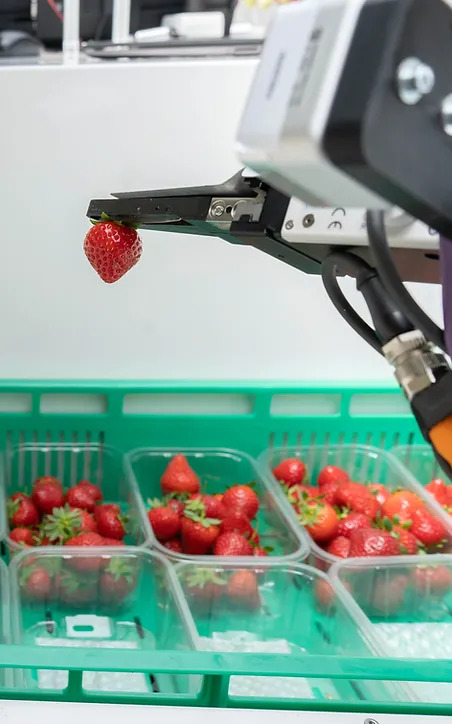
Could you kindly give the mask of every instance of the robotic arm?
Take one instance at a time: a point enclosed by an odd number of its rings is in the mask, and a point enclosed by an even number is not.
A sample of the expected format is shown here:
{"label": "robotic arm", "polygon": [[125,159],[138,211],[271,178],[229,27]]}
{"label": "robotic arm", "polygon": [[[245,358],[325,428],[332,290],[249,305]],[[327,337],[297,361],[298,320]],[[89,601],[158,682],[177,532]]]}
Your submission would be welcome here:
{"label": "robotic arm", "polygon": [[[220,186],[115,194],[112,199],[91,201],[87,216],[99,221],[105,213],[111,219],[146,229],[216,236],[237,244],[249,244],[305,272],[321,274],[327,292],[340,314],[371,346],[394,366],[397,380],[409,400],[424,437],[430,442],[445,472],[452,478],[452,371],[446,351],[452,352],[452,334],[446,345],[444,332],[420,309],[404,287],[402,280],[443,282],[445,320],[452,325],[452,240],[452,190],[449,177],[452,166],[452,1],[444,0],[304,0],[280,8],[264,49],[238,133],[238,150],[243,163],[254,170],[241,172]],[[363,321],[343,296],[336,278],[344,274],[354,277],[371,313],[373,329]]]}

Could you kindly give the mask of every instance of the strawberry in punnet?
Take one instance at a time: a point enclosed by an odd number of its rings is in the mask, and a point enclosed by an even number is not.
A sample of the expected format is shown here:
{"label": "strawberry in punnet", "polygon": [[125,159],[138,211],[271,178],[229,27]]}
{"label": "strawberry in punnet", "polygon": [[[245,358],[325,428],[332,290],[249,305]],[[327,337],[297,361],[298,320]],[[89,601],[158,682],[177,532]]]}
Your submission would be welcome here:
{"label": "strawberry in punnet", "polygon": [[76,508],[74,509],[78,515],[80,523],[79,522],[80,527],[79,528],[80,532],[98,532],[98,529],[96,520],[92,514],[88,513],[88,511]]}
{"label": "strawberry in punnet", "polygon": [[439,565],[437,566],[420,566],[415,569],[412,574],[413,582],[416,588],[423,593],[443,593],[452,589],[452,572],[447,566]]}
{"label": "strawberry in punnet", "polygon": [[142,250],[142,241],[136,230],[131,227],[109,221],[101,221],[93,226],[86,235],[84,242],[84,251],[88,261],[104,282],[113,283],[117,281],[127,273],[141,258]]}
{"label": "strawberry in punnet", "polygon": [[176,494],[169,494],[164,496],[163,500],[161,504],[169,507],[173,510],[180,516],[184,513],[184,505],[187,497],[185,493],[180,495]]}
{"label": "strawberry in punnet", "polygon": [[333,465],[329,465],[322,469],[319,473],[317,480],[318,486],[321,488],[330,483],[335,483],[339,485],[346,482],[349,482],[350,478],[346,471],[339,467]]}
{"label": "strawberry in punnet", "polygon": [[447,486],[446,493],[446,503],[448,507],[452,507],[452,484],[450,484]]}
{"label": "strawberry in punnet", "polygon": [[389,531],[369,528],[367,529],[360,529],[352,533],[350,540],[350,557],[390,556],[396,555],[400,555],[400,544],[392,535]]}
{"label": "strawberry in punnet", "polygon": [[68,539],[85,530],[95,532],[96,522],[88,512],[77,509],[72,509],[67,505],[64,506],[54,509],[52,514],[45,516],[42,522],[40,532],[43,537],[47,538],[50,544],[56,544],[61,545],[65,544]]}
{"label": "strawberry in punnet", "polygon": [[360,483],[350,481],[341,485],[336,492],[336,500],[338,505],[345,507],[355,512],[359,512],[369,516],[372,520],[376,517],[380,509],[380,505],[367,487]]}
{"label": "strawberry in punnet", "polygon": [[321,609],[329,609],[332,605],[335,598],[335,594],[334,590],[328,580],[322,579],[317,579],[314,585],[314,592],[317,603]]}
{"label": "strawberry in punnet", "polygon": [[220,533],[232,532],[236,532],[243,535],[248,538],[253,537],[254,530],[248,517],[244,513],[239,510],[231,510],[224,518],[221,522],[220,527]]}
{"label": "strawberry in punnet", "polygon": [[333,507],[326,503],[319,501],[308,501],[300,507],[300,511],[298,518],[301,525],[305,526],[306,530],[313,539],[315,541],[319,543],[327,543],[336,536],[338,532],[339,520],[336,512]]}
{"label": "strawberry in punnet", "polygon": [[169,506],[165,506],[159,505],[159,501],[154,501],[150,500],[149,503],[152,506],[147,515],[155,536],[160,541],[166,541],[178,535],[181,527],[181,518],[178,512]]}
{"label": "strawberry in punnet", "polygon": [[303,461],[298,458],[288,458],[282,462],[273,469],[273,474],[278,481],[284,483],[289,486],[302,483],[306,474],[306,467]]}
{"label": "strawberry in punnet", "polygon": [[239,570],[232,573],[227,584],[227,595],[230,602],[237,606],[251,610],[256,610],[260,605],[260,600],[257,577],[253,571],[245,570]]}
{"label": "strawberry in punnet", "polygon": [[129,562],[120,558],[111,558],[100,576],[99,583],[100,597],[102,602],[112,605],[118,605],[122,603],[132,591],[135,587],[136,583],[135,571],[133,565]]}
{"label": "strawberry in punnet", "polygon": [[102,546],[117,547],[123,547],[127,545],[124,542],[124,541],[112,538],[107,538],[103,537]]}
{"label": "strawberry in punnet", "polygon": [[227,490],[224,494],[222,502],[227,510],[238,510],[242,512],[251,520],[255,518],[259,508],[259,498],[252,488],[248,485],[235,485]]}
{"label": "strawberry in punnet", "polygon": [[227,515],[227,511],[222,501],[222,498],[220,499],[216,496],[205,494],[197,494],[190,496],[189,501],[197,500],[201,500],[205,506],[205,510],[206,516],[210,518],[214,518],[223,519]]}
{"label": "strawberry in punnet", "polygon": [[23,527],[17,527],[10,531],[9,536],[11,540],[18,544],[26,547],[35,545],[35,540],[32,532],[29,528]]}
{"label": "strawberry in punnet", "polygon": [[301,503],[311,498],[317,498],[320,494],[320,489],[312,486],[308,486],[297,484],[289,488],[285,485],[283,486],[286,496],[288,500],[293,506],[297,507]]}
{"label": "strawberry in punnet", "polygon": [[425,485],[425,490],[429,492],[441,505],[448,505],[448,501],[447,486],[444,480],[440,478],[436,478],[431,481],[426,487]]}
{"label": "strawberry in punnet", "polygon": [[172,551],[177,553],[181,553],[183,552],[182,545],[179,539],[178,538],[174,538],[172,539],[164,542],[164,547],[165,547]]}
{"label": "strawberry in punnet", "polygon": [[328,503],[333,506],[336,505],[336,495],[337,491],[341,484],[333,481],[331,481],[326,483],[319,488],[321,497],[323,501]]}
{"label": "strawberry in punnet", "polygon": [[382,484],[376,483],[372,483],[368,485],[368,488],[373,495],[381,507],[385,502],[391,495],[390,491]]}
{"label": "strawberry in punnet", "polygon": [[102,515],[105,510],[111,510],[118,514],[122,513],[121,512],[121,509],[119,505],[115,503],[104,503],[97,506],[96,507],[93,514],[97,521],[97,519],[98,515]]}
{"label": "strawberry in punnet", "polygon": [[268,550],[260,546],[255,546],[253,549],[253,556],[256,557],[267,557],[269,554]]}
{"label": "strawberry in punnet", "polygon": [[401,526],[394,525],[392,529],[392,534],[398,541],[400,545],[400,553],[407,555],[417,555],[422,547],[419,541],[409,528],[405,528]]}
{"label": "strawberry in punnet", "polygon": [[447,532],[444,526],[441,522],[425,509],[420,508],[414,511],[411,519],[412,523],[410,527],[410,531],[425,547],[440,546],[447,538]]}
{"label": "strawberry in punnet", "polygon": [[329,553],[340,558],[349,558],[351,544],[349,538],[342,535],[338,535],[328,544],[327,551]]}
{"label": "strawberry in punnet", "polygon": [[213,554],[219,556],[253,556],[253,546],[243,535],[233,532],[228,533],[224,533],[219,536],[214,546]]}
{"label": "strawberry in punnet", "polygon": [[40,519],[39,513],[33,501],[27,496],[20,494],[20,496],[12,496],[7,504],[7,509],[10,526],[15,527],[21,527],[34,526],[38,524]]}
{"label": "strawberry in punnet", "polygon": [[69,489],[66,495],[66,503],[72,507],[86,510],[89,512],[93,512],[96,506],[96,501],[90,493],[88,486],[84,485],[76,485]]}
{"label": "strawberry in punnet", "polygon": [[199,493],[200,489],[200,481],[198,476],[190,466],[185,456],[179,453],[173,457],[168,464],[161,478],[161,487],[164,494],[177,493],[186,493],[189,495]]}
{"label": "strawberry in punnet", "polygon": [[198,610],[200,609],[206,614],[211,608],[222,596],[225,591],[226,581],[216,571],[207,569],[196,569],[187,575],[186,582],[186,591],[196,605]]}
{"label": "strawberry in punnet", "polygon": [[45,475],[41,476],[34,480],[32,488],[33,490],[43,484],[46,485],[55,485],[62,489],[62,484],[60,480],[53,476]]}
{"label": "strawberry in punnet", "polygon": [[194,520],[183,516],[181,522],[181,539],[183,552],[192,555],[204,555],[210,553],[213,546],[219,535],[219,521],[216,519],[210,519]]}
{"label": "strawberry in punnet", "polygon": [[[85,532],[68,539],[65,543],[65,546],[78,547],[84,549],[103,546],[104,539],[98,533]],[[97,556],[87,557],[74,557],[67,562],[72,568],[81,572],[93,572],[99,570],[102,564],[102,559]]]}
{"label": "strawberry in punnet", "polygon": [[64,505],[64,494],[60,483],[52,478],[49,479],[45,477],[38,479],[40,482],[36,481],[33,487],[32,500],[36,507],[43,515],[52,513],[53,509],[61,507]]}
{"label": "strawberry in punnet", "polygon": [[403,575],[392,575],[389,579],[386,577],[381,580],[377,579],[371,591],[370,604],[376,614],[386,617],[397,613],[403,605],[408,581],[407,577]]}
{"label": "strawberry in punnet", "polygon": [[82,486],[87,489],[90,495],[95,501],[96,503],[100,503],[103,499],[103,495],[101,490],[99,486],[94,484],[87,480],[81,479],[77,484],[77,486]]}
{"label": "strawberry in punnet", "polygon": [[353,532],[361,528],[367,528],[371,527],[371,518],[363,513],[352,512],[344,518],[340,520],[338,528],[338,535],[350,538]]}
{"label": "strawberry in punnet", "polygon": [[125,537],[126,533],[125,525],[127,521],[127,518],[121,514],[119,506],[113,504],[111,505],[106,505],[98,506],[95,512],[96,520],[99,534],[104,537],[121,540]]}
{"label": "strawberry in punnet", "polygon": [[56,577],[55,588],[59,596],[60,602],[74,607],[83,606],[96,600],[97,596],[97,580],[92,580],[91,577],[82,576],[70,571],[63,571],[60,575]]}
{"label": "strawberry in punnet", "polygon": [[396,516],[397,522],[403,522],[412,519],[414,511],[424,507],[423,501],[414,493],[408,490],[400,490],[390,495],[384,503],[382,507],[382,514],[392,519]]}
{"label": "strawberry in punnet", "polygon": [[52,580],[48,571],[42,566],[29,566],[21,569],[19,578],[21,589],[26,597],[38,601],[44,601],[50,598],[52,590]]}

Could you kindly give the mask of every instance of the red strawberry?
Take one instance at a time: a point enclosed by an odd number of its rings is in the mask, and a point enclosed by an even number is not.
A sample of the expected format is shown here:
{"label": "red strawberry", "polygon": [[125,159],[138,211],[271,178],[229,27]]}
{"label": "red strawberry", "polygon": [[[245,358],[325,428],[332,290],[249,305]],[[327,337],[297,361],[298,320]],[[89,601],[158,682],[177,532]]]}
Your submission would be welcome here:
{"label": "red strawberry", "polygon": [[408,490],[402,490],[391,494],[384,503],[382,507],[382,514],[392,519],[396,516],[399,522],[403,522],[412,518],[414,511],[424,507],[423,501],[414,493]]}
{"label": "red strawberry", "polygon": [[116,547],[118,546],[122,547],[126,545],[124,541],[113,538],[109,538],[103,537],[102,546],[107,546]]}
{"label": "red strawberry", "polygon": [[105,569],[101,574],[99,580],[100,598],[102,602],[117,605],[122,603],[133,590],[136,584],[135,572],[131,563],[121,558],[111,558],[108,563]]}
{"label": "red strawberry", "polygon": [[[104,544],[104,539],[98,533],[85,532],[71,538],[66,541],[65,545],[74,547],[87,548],[101,546]],[[79,557],[74,556],[68,563],[74,569],[85,573],[99,570],[102,563],[102,559],[96,556],[90,557]]]}
{"label": "red strawberry", "polygon": [[273,474],[277,480],[290,486],[302,483],[306,474],[306,467],[303,461],[298,458],[288,458],[282,462],[273,469]]}
{"label": "red strawberry", "polygon": [[412,515],[412,523],[409,531],[426,547],[435,546],[442,543],[447,537],[447,532],[444,526],[441,522],[425,509],[416,509]]}
{"label": "red strawberry", "polygon": [[49,598],[52,588],[52,582],[49,572],[43,566],[24,568],[20,573],[20,582],[23,593],[29,598],[39,601],[43,601]]}
{"label": "red strawberry", "polygon": [[126,530],[124,526],[125,519],[117,509],[119,506],[104,505],[99,507],[96,511],[96,518],[99,534],[104,537],[109,538],[113,538],[121,541],[126,535]]}
{"label": "red strawberry", "polygon": [[320,494],[323,500],[331,505],[336,505],[336,494],[340,484],[333,481],[331,481],[324,484],[320,489]]}
{"label": "red strawberry", "polygon": [[446,491],[446,495],[447,505],[450,507],[452,507],[452,486],[450,483],[447,487]]}
{"label": "red strawberry", "polygon": [[441,505],[447,505],[448,503],[447,485],[446,485],[445,481],[440,478],[436,478],[431,481],[425,488]]}
{"label": "red strawberry", "polygon": [[103,498],[103,495],[100,487],[94,484],[87,480],[80,480],[77,484],[77,486],[82,486],[89,492],[90,496],[94,499],[96,503],[101,502]]}
{"label": "red strawberry", "polygon": [[337,535],[339,522],[337,514],[333,507],[326,503],[319,501],[307,501],[300,509],[300,513],[298,517],[300,524],[306,527],[306,530],[315,541],[321,543],[325,543],[329,541]]}
{"label": "red strawberry", "polygon": [[119,505],[115,503],[104,503],[102,504],[97,506],[94,510],[94,515],[97,521],[97,519],[98,515],[102,515],[105,510],[110,510],[118,514],[122,513],[121,512],[121,509]]}
{"label": "red strawberry", "polygon": [[22,492],[16,492],[10,496],[10,500],[13,501],[18,500],[29,499],[29,496],[26,494]]}
{"label": "red strawberry", "polygon": [[253,550],[253,556],[256,557],[267,557],[268,555],[268,551],[264,548],[260,546],[255,546]]}
{"label": "red strawberry", "polygon": [[193,519],[183,516],[181,520],[181,532],[182,546],[184,553],[192,555],[202,555],[210,553],[213,546],[219,535],[219,521],[215,519],[199,518]]}
{"label": "red strawberry", "polygon": [[41,535],[49,540],[50,544],[64,544],[68,539],[85,530],[95,532],[96,526],[96,522],[92,516],[88,513],[79,509],[72,509],[67,505],[54,509],[52,514],[45,516],[42,522],[41,529]]}
{"label": "red strawberry", "polygon": [[338,535],[350,538],[353,531],[363,528],[371,528],[371,519],[363,513],[353,512],[349,514],[339,522]]}
{"label": "red strawberry", "polygon": [[340,558],[348,558],[349,556],[351,544],[349,538],[342,535],[337,535],[329,544],[326,550],[329,553]]}
{"label": "red strawberry", "polygon": [[33,490],[41,485],[55,485],[62,489],[62,483],[55,477],[46,475],[38,478],[34,481],[32,486]]}
{"label": "red strawberry", "polygon": [[227,510],[238,510],[242,512],[251,520],[256,516],[259,508],[259,498],[251,487],[247,485],[235,485],[226,491],[223,496],[223,504]]}
{"label": "red strawberry", "polygon": [[297,484],[289,488],[284,485],[284,489],[288,500],[294,507],[306,500],[312,498],[318,497],[320,494],[319,488]]}
{"label": "red strawberry", "polygon": [[172,493],[183,493],[194,494],[200,492],[200,480],[196,473],[193,471],[184,455],[180,454],[174,456],[168,464],[161,478],[161,486],[162,490],[165,494]]}
{"label": "red strawberry", "polygon": [[153,530],[154,534],[159,541],[165,541],[175,537],[179,533],[181,526],[181,519],[178,513],[169,506],[161,506],[151,509],[148,513],[148,518]]}
{"label": "red strawberry", "polygon": [[338,505],[346,507],[355,512],[363,513],[373,519],[375,518],[380,509],[378,502],[366,486],[360,483],[354,482],[350,482],[341,484],[336,493],[336,500]]}
{"label": "red strawberry", "polygon": [[88,512],[92,512],[96,506],[96,501],[91,495],[88,486],[84,486],[76,485],[68,490],[66,497],[66,503],[73,507],[87,510]]}
{"label": "red strawberry", "polygon": [[32,495],[32,500],[39,511],[43,514],[51,514],[54,508],[58,508],[64,505],[64,496],[62,488],[58,482],[47,481],[43,481],[38,484],[35,484]]}
{"label": "red strawberry", "polygon": [[386,500],[390,497],[391,493],[383,484],[375,483],[371,483],[373,484],[369,484],[368,488],[374,496],[379,504],[382,506]]}
{"label": "red strawberry", "polygon": [[207,613],[214,603],[220,599],[225,590],[226,582],[216,571],[209,569],[196,569],[187,575],[186,584],[186,592],[192,598],[198,609],[202,609],[202,612]]}
{"label": "red strawberry", "polygon": [[249,519],[244,513],[239,510],[231,510],[222,521],[220,527],[220,533],[235,532],[245,535],[245,537],[249,538],[253,535],[254,531]]}
{"label": "red strawberry", "polygon": [[224,533],[219,536],[214,546],[213,554],[219,556],[253,556],[253,547],[249,541],[241,534],[233,532]]}
{"label": "red strawberry", "polygon": [[163,546],[167,548],[170,550],[178,553],[182,553],[183,551],[181,543],[178,538],[175,538],[164,542]]}
{"label": "red strawberry", "polygon": [[215,496],[212,496],[207,494],[203,494],[198,493],[190,496],[189,501],[196,500],[200,500],[204,503],[206,516],[210,518],[223,519],[227,513],[227,511],[221,499],[221,500]]}
{"label": "red strawberry", "polygon": [[88,261],[104,282],[113,283],[117,281],[129,271],[140,259],[142,252],[142,241],[136,230],[130,227],[117,224],[111,221],[102,221],[91,228],[86,235],[84,242],[84,251]]}
{"label": "red strawberry", "polygon": [[260,605],[260,599],[256,574],[252,571],[246,570],[238,570],[231,574],[227,586],[227,594],[231,603],[250,610],[256,610]]}
{"label": "red strawberry", "polygon": [[28,528],[24,527],[17,527],[10,531],[10,539],[19,544],[25,546],[34,546],[35,542],[32,531]]}
{"label": "red strawberry", "polygon": [[319,473],[317,480],[319,487],[322,488],[326,485],[330,483],[335,483],[339,485],[346,482],[349,482],[350,478],[346,471],[345,471],[339,467],[333,465],[329,465],[322,469]]}
{"label": "red strawberry", "polygon": [[400,526],[395,525],[392,529],[393,535],[398,541],[400,545],[400,550],[402,554],[411,555],[417,555],[419,551],[420,545],[418,540],[413,533],[409,530]]}
{"label": "red strawberry", "polygon": [[166,505],[180,516],[183,514],[184,510],[184,505],[182,501],[176,498],[171,498],[167,501]]}
{"label": "red strawberry", "polygon": [[96,520],[93,515],[92,515],[86,510],[79,509],[75,508],[74,510],[77,512],[80,523],[80,532],[98,532],[98,528]]}
{"label": "red strawberry", "polygon": [[402,575],[393,575],[390,579],[376,580],[371,593],[370,604],[376,613],[382,616],[392,616],[398,612],[403,604],[408,580],[406,576]]}
{"label": "red strawberry", "polygon": [[39,513],[35,505],[29,497],[19,494],[20,496],[9,500],[7,505],[9,522],[12,527],[21,527],[34,526],[39,523]]}
{"label": "red strawberry", "polygon": [[441,565],[436,566],[420,566],[415,569],[412,574],[414,585],[420,591],[427,594],[434,593],[443,593],[452,589],[452,572],[448,567]]}
{"label": "red strawberry", "polygon": [[61,603],[76,607],[83,606],[94,601],[97,597],[97,580],[93,580],[84,576],[79,576],[72,572],[68,571],[64,571],[61,575],[57,576],[55,583],[55,587]]}
{"label": "red strawberry", "polygon": [[389,531],[369,528],[367,529],[360,529],[353,532],[350,539],[350,557],[388,556],[396,555],[400,555],[400,543],[393,537]]}
{"label": "red strawberry", "polygon": [[334,601],[335,597],[335,592],[328,580],[320,579],[316,579],[314,586],[314,593],[317,603],[321,609],[327,609],[331,607]]}

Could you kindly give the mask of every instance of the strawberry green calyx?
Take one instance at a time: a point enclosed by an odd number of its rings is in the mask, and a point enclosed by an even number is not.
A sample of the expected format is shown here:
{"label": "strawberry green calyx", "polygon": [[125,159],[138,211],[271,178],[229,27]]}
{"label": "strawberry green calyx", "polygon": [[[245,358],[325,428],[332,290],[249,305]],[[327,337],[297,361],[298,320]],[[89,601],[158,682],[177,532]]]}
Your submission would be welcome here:
{"label": "strawberry green calyx", "polygon": [[208,584],[212,583],[219,586],[223,586],[227,584],[227,581],[215,572],[217,571],[208,570],[198,569],[188,574],[186,580],[187,585],[191,588],[204,588]]}
{"label": "strawberry green calyx", "polygon": [[104,571],[113,576],[113,580],[117,581],[121,579],[125,579],[129,584],[133,583],[135,579],[134,570],[134,566],[122,558],[117,557],[111,558]]}
{"label": "strawberry green calyx", "polygon": [[188,502],[185,507],[184,512],[184,516],[197,523],[201,523],[204,527],[208,528],[215,525],[220,525],[221,521],[218,519],[206,517],[206,508],[204,502],[200,499],[196,499]]}
{"label": "strawberry green calyx", "polygon": [[89,218],[90,222],[93,226],[106,222],[110,222],[119,226],[126,226],[133,229],[137,230],[140,226],[128,223],[127,224],[121,220],[114,220],[109,217],[105,212],[102,212],[100,220]]}
{"label": "strawberry green calyx", "polygon": [[147,504],[149,507],[149,509],[153,509],[157,508],[162,507],[165,505],[164,500],[156,498],[148,498],[147,500]]}
{"label": "strawberry green calyx", "polygon": [[49,542],[63,544],[69,539],[81,531],[82,523],[82,519],[79,510],[71,510],[70,506],[66,505],[60,508],[54,508],[52,514],[46,516],[43,522],[41,530],[43,535],[49,538]]}

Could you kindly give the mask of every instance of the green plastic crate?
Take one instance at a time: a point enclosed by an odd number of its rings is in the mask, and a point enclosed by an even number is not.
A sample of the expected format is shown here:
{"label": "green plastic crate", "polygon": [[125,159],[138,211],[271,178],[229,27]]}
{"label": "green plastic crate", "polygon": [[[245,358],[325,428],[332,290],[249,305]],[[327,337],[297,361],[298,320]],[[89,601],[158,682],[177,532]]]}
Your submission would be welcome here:
{"label": "green plastic crate", "polygon": [[[0,446],[8,454],[16,443],[84,443],[113,446],[125,453],[136,447],[225,447],[243,451],[255,458],[268,447],[309,444],[360,443],[386,449],[419,443],[422,439],[403,397],[394,387],[365,385],[361,387],[305,384],[196,383],[82,382],[8,382],[0,385]],[[181,705],[346,711],[450,714],[452,706],[371,699],[361,693],[380,689],[374,682],[393,681],[452,681],[452,661],[401,660],[356,654],[344,656],[333,652],[285,655],[196,651],[161,650],[150,653],[144,650],[105,651],[73,649],[62,651],[57,647],[37,647],[24,642],[15,645],[3,644],[0,667],[5,670],[55,669],[68,671],[68,686],[64,692],[39,692],[6,686],[0,689],[0,698],[105,702],[107,697],[83,690],[83,671],[139,672],[161,676],[202,675],[202,686],[196,698],[179,695],[177,701]],[[356,699],[330,700],[324,696],[314,700],[234,698],[229,695],[230,676],[244,676],[326,678],[355,692]],[[117,697],[113,693],[108,700],[143,704],[144,699],[134,695]],[[162,695],[147,699],[154,704],[175,704],[174,696]]]}

